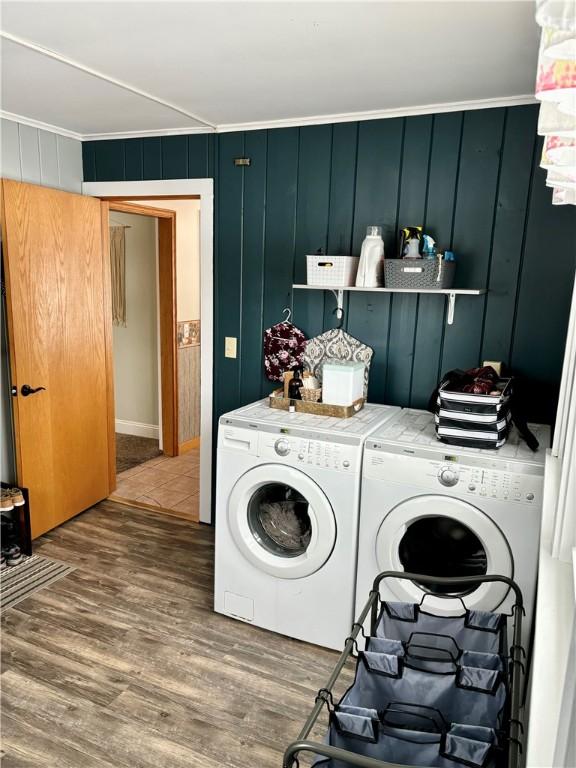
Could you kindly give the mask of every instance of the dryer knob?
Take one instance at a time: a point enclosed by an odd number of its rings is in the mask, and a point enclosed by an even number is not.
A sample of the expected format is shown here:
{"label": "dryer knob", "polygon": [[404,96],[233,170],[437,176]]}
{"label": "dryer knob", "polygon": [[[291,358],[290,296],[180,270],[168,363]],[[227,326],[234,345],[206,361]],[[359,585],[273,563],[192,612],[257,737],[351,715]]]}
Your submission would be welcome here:
{"label": "dryer knob", "polygon": [[289,442],[285,439],[280,438],[276,441],[274,445],[275,450],[278,455],[283,456],[287,456],[290,452],[290,446]]}
{"label": "dryer knob", "polygon": [[445,468],[440,470],[438,477],[439,480],[442,485],[449,487],[453,486],[457,484],[459,479],[457,472],[450,468]]}

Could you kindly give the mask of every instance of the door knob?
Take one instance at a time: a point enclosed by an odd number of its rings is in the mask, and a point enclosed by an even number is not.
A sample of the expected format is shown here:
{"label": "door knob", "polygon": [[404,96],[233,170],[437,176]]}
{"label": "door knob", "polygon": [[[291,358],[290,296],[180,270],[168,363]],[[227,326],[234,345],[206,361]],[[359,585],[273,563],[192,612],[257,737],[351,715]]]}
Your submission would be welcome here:
{"label": "door knob", "polygon": [[24,384],[21,388],[21,393],[23,397],[26,397],[32,394],[36,393],[40,391],[45,390],[45,387],[41,387],[33,388],[29,385],[28,384]]}

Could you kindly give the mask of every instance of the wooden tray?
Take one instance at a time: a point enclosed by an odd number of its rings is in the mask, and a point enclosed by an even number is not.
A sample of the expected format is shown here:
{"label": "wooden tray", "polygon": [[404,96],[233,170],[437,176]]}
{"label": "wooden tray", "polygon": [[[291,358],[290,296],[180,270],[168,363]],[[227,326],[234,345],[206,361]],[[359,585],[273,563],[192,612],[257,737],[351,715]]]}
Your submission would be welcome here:
{"label": "wooden tray", "polygon": [[306,413],[323,416],[329,416],[339,418],[348,418],[353,416],[363,408],[365,402],[364,398],[360,398],[351,405],[347,406],[343,406],[299,400],[291,400],[285,397],[283,388],[278,388],[272,392],[269,398],[269,405],[273,408],[288,411],[291,403],[294,404],[296,412]]}

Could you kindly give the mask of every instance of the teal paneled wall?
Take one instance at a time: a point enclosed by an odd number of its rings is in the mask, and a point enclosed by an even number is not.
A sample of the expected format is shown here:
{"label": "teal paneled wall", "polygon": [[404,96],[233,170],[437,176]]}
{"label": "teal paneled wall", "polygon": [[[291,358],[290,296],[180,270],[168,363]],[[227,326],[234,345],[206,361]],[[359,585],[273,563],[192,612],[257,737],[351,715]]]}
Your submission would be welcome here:
{"label": "teal paneled wall", "polygon": [[[486,359],[504,360],[518,372],[537,381],[544,396],[531,413],[533,419],[551,420],[554,410],[554,391],[559,382],[576,257],[573,206],[551,206],[551,194],[539,165],[540,141],[536,135],[537,105],[264,131],[89,142],[83,144],[85,180],[90,181],[215,177],[215,415],[269,393],[272,384],[262,376],[262,329],[281,319],[284,306],[293,306],[295,323],[311,336],[335,325],[333,295],[292,290],[292,282],[305,282],[305,255],[321,248],[332,254],[358,254],[368,224],[382,225],[387,254],[396,254],[398,227],[422,223],[443,248],[452,248],[458,256],[457,287],[488,287],[487,296],[457,298],[455,325],[446,327],[443,297],[353,293],[346,297],[344,327],[376,350],[370,382],[370,400],[423,408],[441,372],[454,367],[470,367]],[[224,359],[224,336],[238,336],[238,359]],[[234,157],[250,156],[250,167],[234,167]]]}

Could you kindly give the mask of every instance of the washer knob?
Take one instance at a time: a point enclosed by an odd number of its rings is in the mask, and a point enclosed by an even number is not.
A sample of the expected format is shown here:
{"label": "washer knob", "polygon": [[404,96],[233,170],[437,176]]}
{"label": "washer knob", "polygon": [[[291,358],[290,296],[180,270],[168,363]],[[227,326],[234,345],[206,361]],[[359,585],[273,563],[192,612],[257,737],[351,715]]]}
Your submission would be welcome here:
{"label": "washer knob", "polygon": [[526,495],[526,499],[530,501],[532,501],[534,499],[534,495],[533,493],[529,493]]}
{"label": "washer knob", "polygon": [[459,479],[458,475],[453,469],[449,468],[444,468],[439,471],[438,477],[439,480],[442,485],[449,487],[453,486],[457,484]]}
{"label": "washer knob", "polygon": [[290,452],[290,445],[288,440],[282,438],[275,441],[274,448],[277,454],[281,456],[287,456]]}
{"label": "washer knob", "polygon": [[342,466],[345,468],[349,468],[350,466],[350,461],[346,460],[345,459],[342,463]]}

